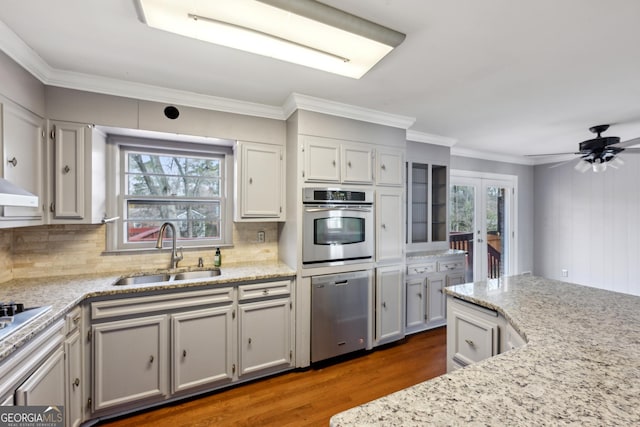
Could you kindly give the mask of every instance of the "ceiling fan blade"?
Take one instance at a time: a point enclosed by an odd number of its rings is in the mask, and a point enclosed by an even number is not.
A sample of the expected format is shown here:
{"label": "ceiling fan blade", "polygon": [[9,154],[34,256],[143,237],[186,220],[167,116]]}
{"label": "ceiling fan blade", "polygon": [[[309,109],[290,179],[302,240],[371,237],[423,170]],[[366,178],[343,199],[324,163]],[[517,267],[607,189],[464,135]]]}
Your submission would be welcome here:
{"label": "ceiling fan blade", "polygon": [[624,141],[614,145],[616,147],[622,148],[629,147],[640,144],[640,137],[629,140],[625,141]]}
{"label": "ceiling fan blade", "polygon": [[577,158],[573,158],[573,159],[568,160],[554,164],[550,166],[549,165],[549,169],[558,167],[563,166],[569,163],[573,162],[577,160]]}
{"label": "ceiling fan blade", "polygon": [[538,154],[533,154],[525,155],[525,157],[545,157],[561,155],[572,155],[583,154],[581,153],[572,152],[570,153],[558,153]]}
{"label": "ceiling fan blade", "polygon": [[629,153],[634,154],[640,154],[640,148],[627,148],[622,152],[625,154]]}

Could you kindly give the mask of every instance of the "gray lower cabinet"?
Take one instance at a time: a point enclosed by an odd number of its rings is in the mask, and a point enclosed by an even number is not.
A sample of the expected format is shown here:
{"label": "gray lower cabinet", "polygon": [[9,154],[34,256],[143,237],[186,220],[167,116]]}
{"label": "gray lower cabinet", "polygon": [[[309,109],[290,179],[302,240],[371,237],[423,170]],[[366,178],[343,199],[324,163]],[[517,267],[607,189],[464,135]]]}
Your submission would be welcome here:
{"label": "gray lower cabinet", "polygon": [[158,315],[110,322],[94,325],[92,337],[94,343],[93,352],[94,365],[93,370],[94,410],[98,411],[108,408],[153,399],[161,398],[167,395],[166,369],[168,356],[167,323],[167,315]]}
{"label": "gray lower cabinet", "polygon": [[65,401],[64,360],[64,348],[58,347],[38,368],[16,391],[15,396],[16,405],[34,405],[57,406],[63,406]]}
{"label": "gray lower cabinet", "polygon": [[88,397],[92,405],[91,417],[112,416],[142,407],[222,387],[230,384],[289,369],[293,366],[293,309],[291,296],[292,280],[280,280],[166,293],[149,293],[141,296],[93,301],[89,306],[91,321],[91,359],[92,395]]}
{"label": "gray lower cabinet", "polygon": [[226,384],[232,381],[235,368],[232,351],[233,339],[233,308],[230,304],[225,306],[174,314],[171,316],[172,356],[172,394],[206,385]]}
{"label": "gray lower cabinet", "polygon": [[281,298],[277,299],[250,303],[239,304],[239,333],[240,369],[239,373],[241,377],[283,366],[290,366],[292,362],[291,329],[291,311],[289,298]]}
{"label": "gray lower cabinet", "polygon": [[380,267],[376,268],[376,309],[375,332],[376,345],[387,343],[400,339],[404,337],[403,282],[403,277],[402,266],[396,266]]}
{"label": "gray lower cabinet", "polygon": [[463,283],[465,279],[464,272],[464,255],[455,255],[427,261],[407,262],[405,293],[406,301],[406,333],[413,333],[445,325],[447,317],[446,299],[443,291],[445,287]]}
{"label": "gray lower cabinet", "polygon": [[82,409],[83,405],[82,388],[86,381],[82,381],[82,344],[79,331],[77,329],[67,337],[64,344],[66,360],[65,367],[66,394],[65,407],[65,417],[67,421],[67,426],[76,427],[80,425],[82,421]]}

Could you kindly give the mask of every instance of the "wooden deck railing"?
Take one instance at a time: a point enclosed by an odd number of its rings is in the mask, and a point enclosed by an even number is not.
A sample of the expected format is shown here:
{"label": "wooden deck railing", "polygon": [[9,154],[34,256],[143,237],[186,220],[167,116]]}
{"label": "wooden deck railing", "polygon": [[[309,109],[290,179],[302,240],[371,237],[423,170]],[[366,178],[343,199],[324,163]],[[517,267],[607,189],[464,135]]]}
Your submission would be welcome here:
{"label": "wooden deck railing", "polygon": [[[467,252],[467,264],[466,268],[469,272],[473,267],[473,250],[474,238],[473,233],[457,232],[451,232],[449,240],[451,249],[463,250]],[[489,244],[487,244],[488,262],[488,278],[498,278],[500,275],[501,252],[499,251]]]}

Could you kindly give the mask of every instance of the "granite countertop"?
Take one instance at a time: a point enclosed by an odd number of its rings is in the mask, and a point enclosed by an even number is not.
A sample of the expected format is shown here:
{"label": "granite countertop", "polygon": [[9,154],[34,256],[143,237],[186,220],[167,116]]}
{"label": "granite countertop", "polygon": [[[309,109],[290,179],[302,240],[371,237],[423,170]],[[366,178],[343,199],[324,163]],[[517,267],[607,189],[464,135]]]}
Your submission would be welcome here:
{"label": "granite countertop", "polygon": [[[256,263],[248,265],[223,266],[221,275],[216,277],[137,285],[113,286],[119,278],[135,275],[129,274],[66,276],[32,279],[16,279],[0,284],[0,301],[13,301],[25,303],[25,307],[51,306],[51,310],[0,341],[0,363],[2,361],[44,329],[61,318],[85,299],[113,295],[125,295],[159,290],[192,288],[215,284],[226,285],[241,282],[279,278],[294,277],[296,272],[285,264],[279,263]],[[147,274],[158,274],[157,270]]]}
{"label": "granite countertop", "polygon": [[429,251],[408,252],[406,256],[406,260],[408,263],[416,261],[436,260],[439,258],[449,256],[466,254],[466,251],[454,249],[445,249],[447,250]]}
{"label": "granite countertop", "polygon": [[518,426],[571,424],[583,426],[640,425],[640,297],[530,276],[515,276],[501,279],[454,286],[446,289],[445,293],[499,311],[529,341],[526,345],[346,411],[332,417],[330,426],[500,425]]}

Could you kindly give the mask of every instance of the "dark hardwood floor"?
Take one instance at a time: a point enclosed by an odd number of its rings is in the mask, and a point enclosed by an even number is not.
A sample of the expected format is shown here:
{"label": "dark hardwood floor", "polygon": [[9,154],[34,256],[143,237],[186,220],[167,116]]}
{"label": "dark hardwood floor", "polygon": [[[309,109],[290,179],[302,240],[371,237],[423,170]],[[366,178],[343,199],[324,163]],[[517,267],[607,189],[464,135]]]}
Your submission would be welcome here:
{"label": "dark hardwood floor", "polygon": [[409,336],[398,343],[388,345],[356,357],[346,357],[337,362],[315,366],[306,370],[290,372],[207,395],[101,424],[110,427],[135,426],[140,427],[254,426],[327,426],[332,415],[445,373],[446,369],[446,328],[440,328]]}

